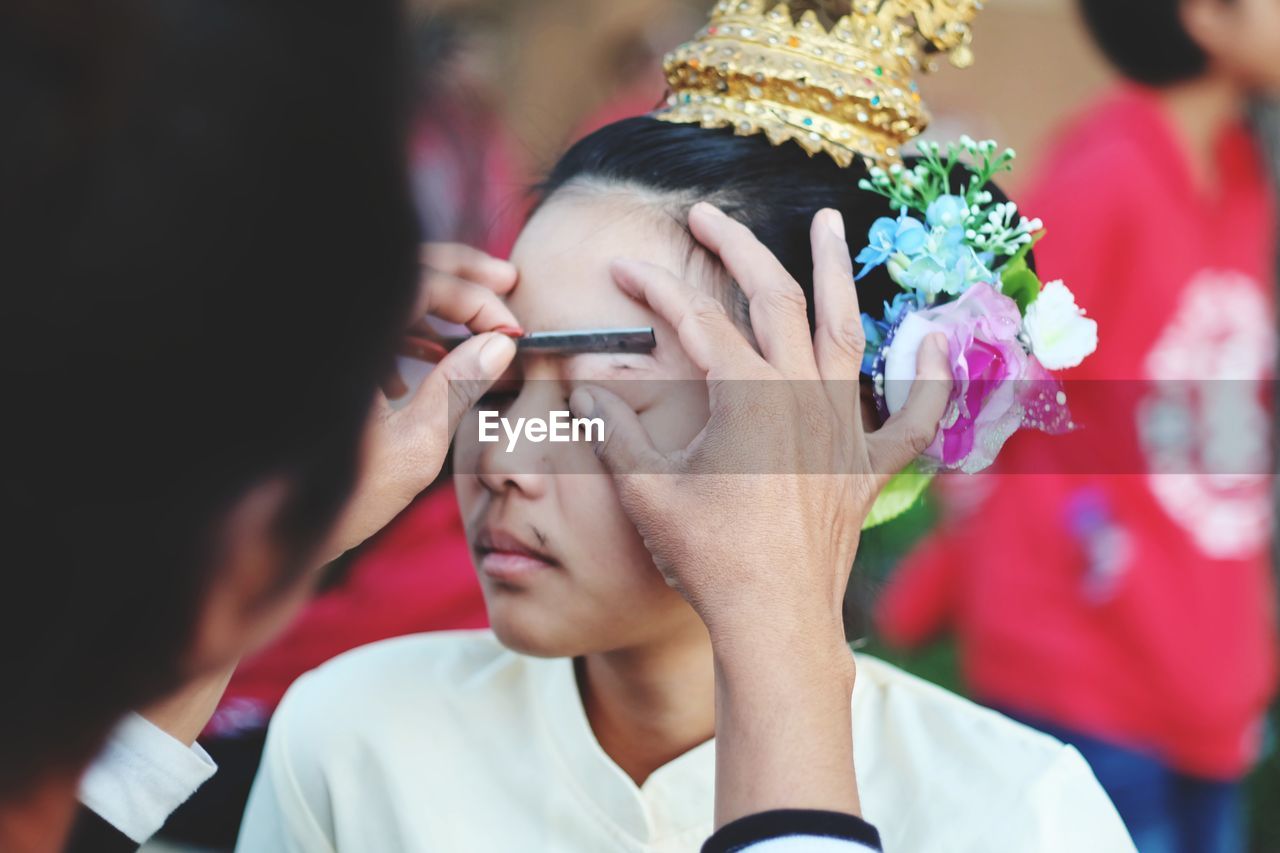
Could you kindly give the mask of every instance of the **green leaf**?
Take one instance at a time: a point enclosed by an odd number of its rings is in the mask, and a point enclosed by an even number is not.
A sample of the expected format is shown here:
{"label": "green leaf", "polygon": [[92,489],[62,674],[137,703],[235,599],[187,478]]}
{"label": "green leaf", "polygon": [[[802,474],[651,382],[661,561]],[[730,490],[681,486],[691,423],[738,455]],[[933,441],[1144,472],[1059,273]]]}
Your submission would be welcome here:
{"label": "green leaf", "polygon": [[861,529],[866,530],[888,522],[902,515],[918,501],[933,478],[932,474],[921,473],[914,463],[890,480],[875,501]]}
{"label": "green leaf", "polygon": [[1003,294],[1013,299],[1018,306],[1021,313],[1025,315],[1027,309],[1038,297],[1041,287],[1041,283],[1035,273],[1025,267],[1025,260],[1021,269],[1010,270],[1006,269],[1002,276],[1001,290]]}
{"label": "green leaf", "polygon": [[1017,272],[1029,269],[1025,256],[1016,256],[998,269],[1002,279]]}

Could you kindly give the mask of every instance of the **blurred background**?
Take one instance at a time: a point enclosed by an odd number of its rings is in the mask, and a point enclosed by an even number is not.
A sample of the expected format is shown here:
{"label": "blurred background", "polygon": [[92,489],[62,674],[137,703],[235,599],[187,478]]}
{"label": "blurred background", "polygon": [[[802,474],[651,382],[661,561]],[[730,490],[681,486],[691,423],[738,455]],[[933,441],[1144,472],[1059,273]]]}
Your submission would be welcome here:
{"label": "blurred background", "polygon": [[[499,243],[510,239],[520,219],[522,190],[550,166],[573,138],[610,120],[652,109],[665,94],[660,64],[663,53],[688,38],[705,20],[709,4],[703,0],[524,0],[449,0],[420,15],[420,57],[432,73],[424,74],[424,104],[447,98],[466,122],[448,129],[473,146],[479,133],[487,145],[482,149],[502,164],[495,176],[492,160],[481,178],[479,151],[465,145],[477,169],[442,182],[450,186],[460,177],[478,181],[494,207],[485,213],[473,211],[444,227],[440,237],[463,235]],[[1102,89],[1112,77],[1106,65],[1092,47],[1069,0],[997,0],[982,13],[975,27],[976,64],[962,72],[944,63],[921,83],[935,119],[929,135],[951,139],[965,131],[976,137],[991,136],[1017,149],[1022,160],[1009,189],[1032,173],[1052,129]]]}
{"label": "blurred background", "polygon": [[[432,217],[424,224],[431,239],[464,241],[505,257],[523,221],[528,189],[574,138],[609,121],[649,111],[665,96],[660,57],[703,24],[710,0],[444,0],[419,11],[415,31],[419,113],[413,144],[416,192]],[[396,524],[331,570],[325,587],[297,625],[279,642],[243,665],[203,740],[223,769],[147,849],[219,849],[230,846],[272,709],[296,675],[348,648],[395,634],[485,625],[485,615],[448,484],[443,482],[424,495]],[[1023,181],[1036,174],[1056,127],[1107,87],[1114,75],[1092,45],[1071,0],[995,0],[975,24],[975,66],[962,72],[944,64],[921,84],[934,116],[931,138],[991,137],[1019,151],[1019,168],[1005,187],[1016,200]],[[934,526],[938,508],[929,498],[904,517],[865,536],[858,569],[856,609],[870,613],[901,559]],[[1248,834],[1253,851],[1280,851],[1280,765],[1270,745],[1248,784]],[[863,648],[964,694],[954,643],[944,637],[904,653],[885,644],[870,629]]]}

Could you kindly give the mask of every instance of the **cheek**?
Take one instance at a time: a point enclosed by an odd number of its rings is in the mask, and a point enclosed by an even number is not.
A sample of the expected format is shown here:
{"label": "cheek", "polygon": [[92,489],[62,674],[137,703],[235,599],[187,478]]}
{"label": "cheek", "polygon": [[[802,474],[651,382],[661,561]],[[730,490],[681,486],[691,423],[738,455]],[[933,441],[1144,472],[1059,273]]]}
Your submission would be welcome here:
{"label": "cheek", "polygon": [[458,505],[464,520],[471,516],[471,511],[482,497],[484,490],[477,476],[481,448],[477,438],[478,417],[474,411],[464,418],[456,435],[453,447],[452,457],[453,481]]}
{"label": "cheek", "polygon": [[1255,0],[1249,15],[1242,15],[1229,41],[1231,51],[1244,58],[1244,62],[1249,66],[1245,70],[1266,81],[1274,82],[1280,75],[1280,3],[1275,0]]}
{"label": "cheek", "polygon": [[583,564],[577,568],[587,576],[608,576],[607,565],[610,560],[615,560],[636,548],[642,549],[641,540],[622,507],[615,487],[609,475],[600,470],[600,473],[557,477],[558,504],[561,508],[562,516],[568,524],[576,556],[583,560]]}
{"label": "cheek", "polygon": [[1272,78],[1280,76],[1280,4],[1272,10],[1267,23],[1261,29],[1263,34],[1261,37],[1264,42],[1261,46],[1260,58],[1265,62]]}
{"label": "cheek", "polygon": [[572,477],[573,487],[561,491],[560,502],[564,518],[572,523],[575,581],[591,591],[591,597],[604,612],[614,611],[609,619],[624,618],[626,611],[632,611],[657,590],[668,591],[665,582],[654,566],[641,537],[625,513],[611,479],[602,475]]}

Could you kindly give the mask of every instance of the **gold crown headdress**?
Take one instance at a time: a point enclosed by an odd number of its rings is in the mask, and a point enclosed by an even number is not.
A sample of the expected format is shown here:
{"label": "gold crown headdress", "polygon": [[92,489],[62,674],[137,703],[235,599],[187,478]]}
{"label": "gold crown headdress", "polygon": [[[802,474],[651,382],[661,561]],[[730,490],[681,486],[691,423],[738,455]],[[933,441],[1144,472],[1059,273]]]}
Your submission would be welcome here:
{"label": "gold crown headdress", "polygon": [[826,27],[811,7],[796,22],[787,3],[770,4],[769,0],[719,0],[711,13],[709,23],[690,41],[668,54],[663,64],[671,90],[667,106],[654,115],[661,120],[709,127],[733,127],[737,135],[763,134],[775,145],[793,139],[812,155],[823,150],[842,166],[850,166],[856,154],[881,163],[900,160],[902,146],[923,131],[929,120],[914,77],[923,67],[921,52],[927,48],[948,53],[953,64],[963,68],[972,63],[970,22],[982,8],[982,0],[852,0],[852,10]]}

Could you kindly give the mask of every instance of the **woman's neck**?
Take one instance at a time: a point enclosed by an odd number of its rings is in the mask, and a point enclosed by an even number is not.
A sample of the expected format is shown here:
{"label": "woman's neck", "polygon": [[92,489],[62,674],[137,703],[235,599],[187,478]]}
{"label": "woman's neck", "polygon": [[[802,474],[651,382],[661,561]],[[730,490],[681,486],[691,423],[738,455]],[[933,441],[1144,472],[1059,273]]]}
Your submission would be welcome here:
{"label": "woman's neck", "polygon": [[656,770],[714,736],[714,676],[711,647],[705,631],[700,624],[686,636],[678,636],[647,646],[585,656],[576,662],[579,686],[586,714],[597,739],[604,751],[640,786]]}
{"label": "woman's neck", "polygon": [[1245,106],[1245,99],[1236,85],[1224,76],[1211,73],[1199,79],[1162,88],[1159,95],[1167,114],[1177,131],[1182,148],[1189,161],[1195,186],[1203,193],[1214,194],[1221,180],[1217,165],[1216,146],[1224,127],[1241,119]]}

